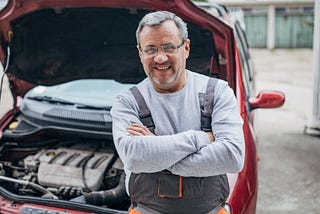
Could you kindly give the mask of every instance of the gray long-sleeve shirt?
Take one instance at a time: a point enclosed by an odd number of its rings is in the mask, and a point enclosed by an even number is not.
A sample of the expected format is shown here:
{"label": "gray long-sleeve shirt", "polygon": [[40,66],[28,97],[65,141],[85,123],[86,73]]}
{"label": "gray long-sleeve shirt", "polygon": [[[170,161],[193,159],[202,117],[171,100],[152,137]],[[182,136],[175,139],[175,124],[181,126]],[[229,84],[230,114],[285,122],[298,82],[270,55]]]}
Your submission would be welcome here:
{"label": "gray long-sleeve shirt", "polygon": [[177,175],[186,176],[202,177],[230,173],[235,173],[241,170],[243,166],[245,149],[242,126],[242,122],[236,100],[232,90],[225,81],[219,80],[217,83],[214,94],[214,102],[212,116],[212,131],[215,138],[214,143],[210,142],[208,135],[201,130],[201,124],[200,107],[198,93],[204,93],[208,82],[208,77],[187,70],[187,82],[183,88],[178,92],[167,94],[158,93],[153,87],[150,81],[146,79],[137,85],[145,100],[151,112],[155,125],[155,136],[130,136],[126,129],[132,122],[141,123],[138,114],[138,105],[132,94],[128,91],[118,96],[111,111],[113,127],[113,134],[115,146],[120,157],[124,164],[127,177],[127,185],[131,173],[149,173],[158,172],[166,169]]}

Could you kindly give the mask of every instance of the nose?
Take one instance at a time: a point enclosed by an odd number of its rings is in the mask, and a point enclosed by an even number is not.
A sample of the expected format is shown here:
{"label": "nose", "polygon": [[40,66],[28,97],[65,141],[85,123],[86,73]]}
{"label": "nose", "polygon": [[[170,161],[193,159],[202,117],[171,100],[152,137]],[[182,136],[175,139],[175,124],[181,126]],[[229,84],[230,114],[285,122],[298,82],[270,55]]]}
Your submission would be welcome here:
{"label": "nose", "polygon": [[166,62],[168,60],[168,56],[164,53],[160,51],[160,52],[157,53],[154,57],[154,61],[160,64]]}

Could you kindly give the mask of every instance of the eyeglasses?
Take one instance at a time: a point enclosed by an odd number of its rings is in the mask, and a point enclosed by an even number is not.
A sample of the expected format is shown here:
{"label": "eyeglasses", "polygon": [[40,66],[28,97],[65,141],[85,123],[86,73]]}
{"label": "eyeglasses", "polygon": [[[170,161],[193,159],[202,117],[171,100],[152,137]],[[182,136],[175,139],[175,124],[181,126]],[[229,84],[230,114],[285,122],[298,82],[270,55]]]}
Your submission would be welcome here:
{"label": "eyeglasses", "polygon": [[[180,45],[175,45],[170,43],[168,44],[161,45],[160,48],[163,53],[170,54],[176,54],[178,49],[184,45],[185,41],[184,39]],[[154,56],[157,52],[158,54],[158,47],[154,46],[147,46],[143,48],[139,45],[139,49],[142,54],[149,57]]]}

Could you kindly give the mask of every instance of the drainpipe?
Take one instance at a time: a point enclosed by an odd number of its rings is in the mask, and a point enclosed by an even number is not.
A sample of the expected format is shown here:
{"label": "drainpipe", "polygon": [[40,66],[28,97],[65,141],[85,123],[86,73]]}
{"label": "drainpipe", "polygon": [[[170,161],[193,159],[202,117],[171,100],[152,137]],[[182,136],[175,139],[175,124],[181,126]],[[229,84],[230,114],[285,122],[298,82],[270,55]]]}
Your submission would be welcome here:
{"label": "drainpipe", "polygon": [[274,5],[270,5],[268,6],[267,21],[267,27],[268,25],[267,34],[267,47],[270,51],[271,50],[275,48],[275,22],[276,16],[275,7]]}
{"label": "drainpipe", "polygon": [[304,131],[306,134],[320,136],[320,60],[319,62],[320,56],[320,2],[319,0],[315,0],[314,15],[314,27],[313,48],[313,97],[312,116],[311,120],[307,126],[306,126]]}

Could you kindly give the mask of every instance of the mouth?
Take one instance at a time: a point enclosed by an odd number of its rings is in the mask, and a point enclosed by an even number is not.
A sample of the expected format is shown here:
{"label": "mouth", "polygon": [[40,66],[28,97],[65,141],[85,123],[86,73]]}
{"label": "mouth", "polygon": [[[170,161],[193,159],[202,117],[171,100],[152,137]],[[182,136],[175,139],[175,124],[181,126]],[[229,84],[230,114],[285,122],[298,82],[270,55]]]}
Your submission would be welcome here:
{"label": "mouth", "polygon": [[153,67],[155,68],[155,69],[160,71],[164,71],[169,69],[172,67],[169,65],[158,65]]}

